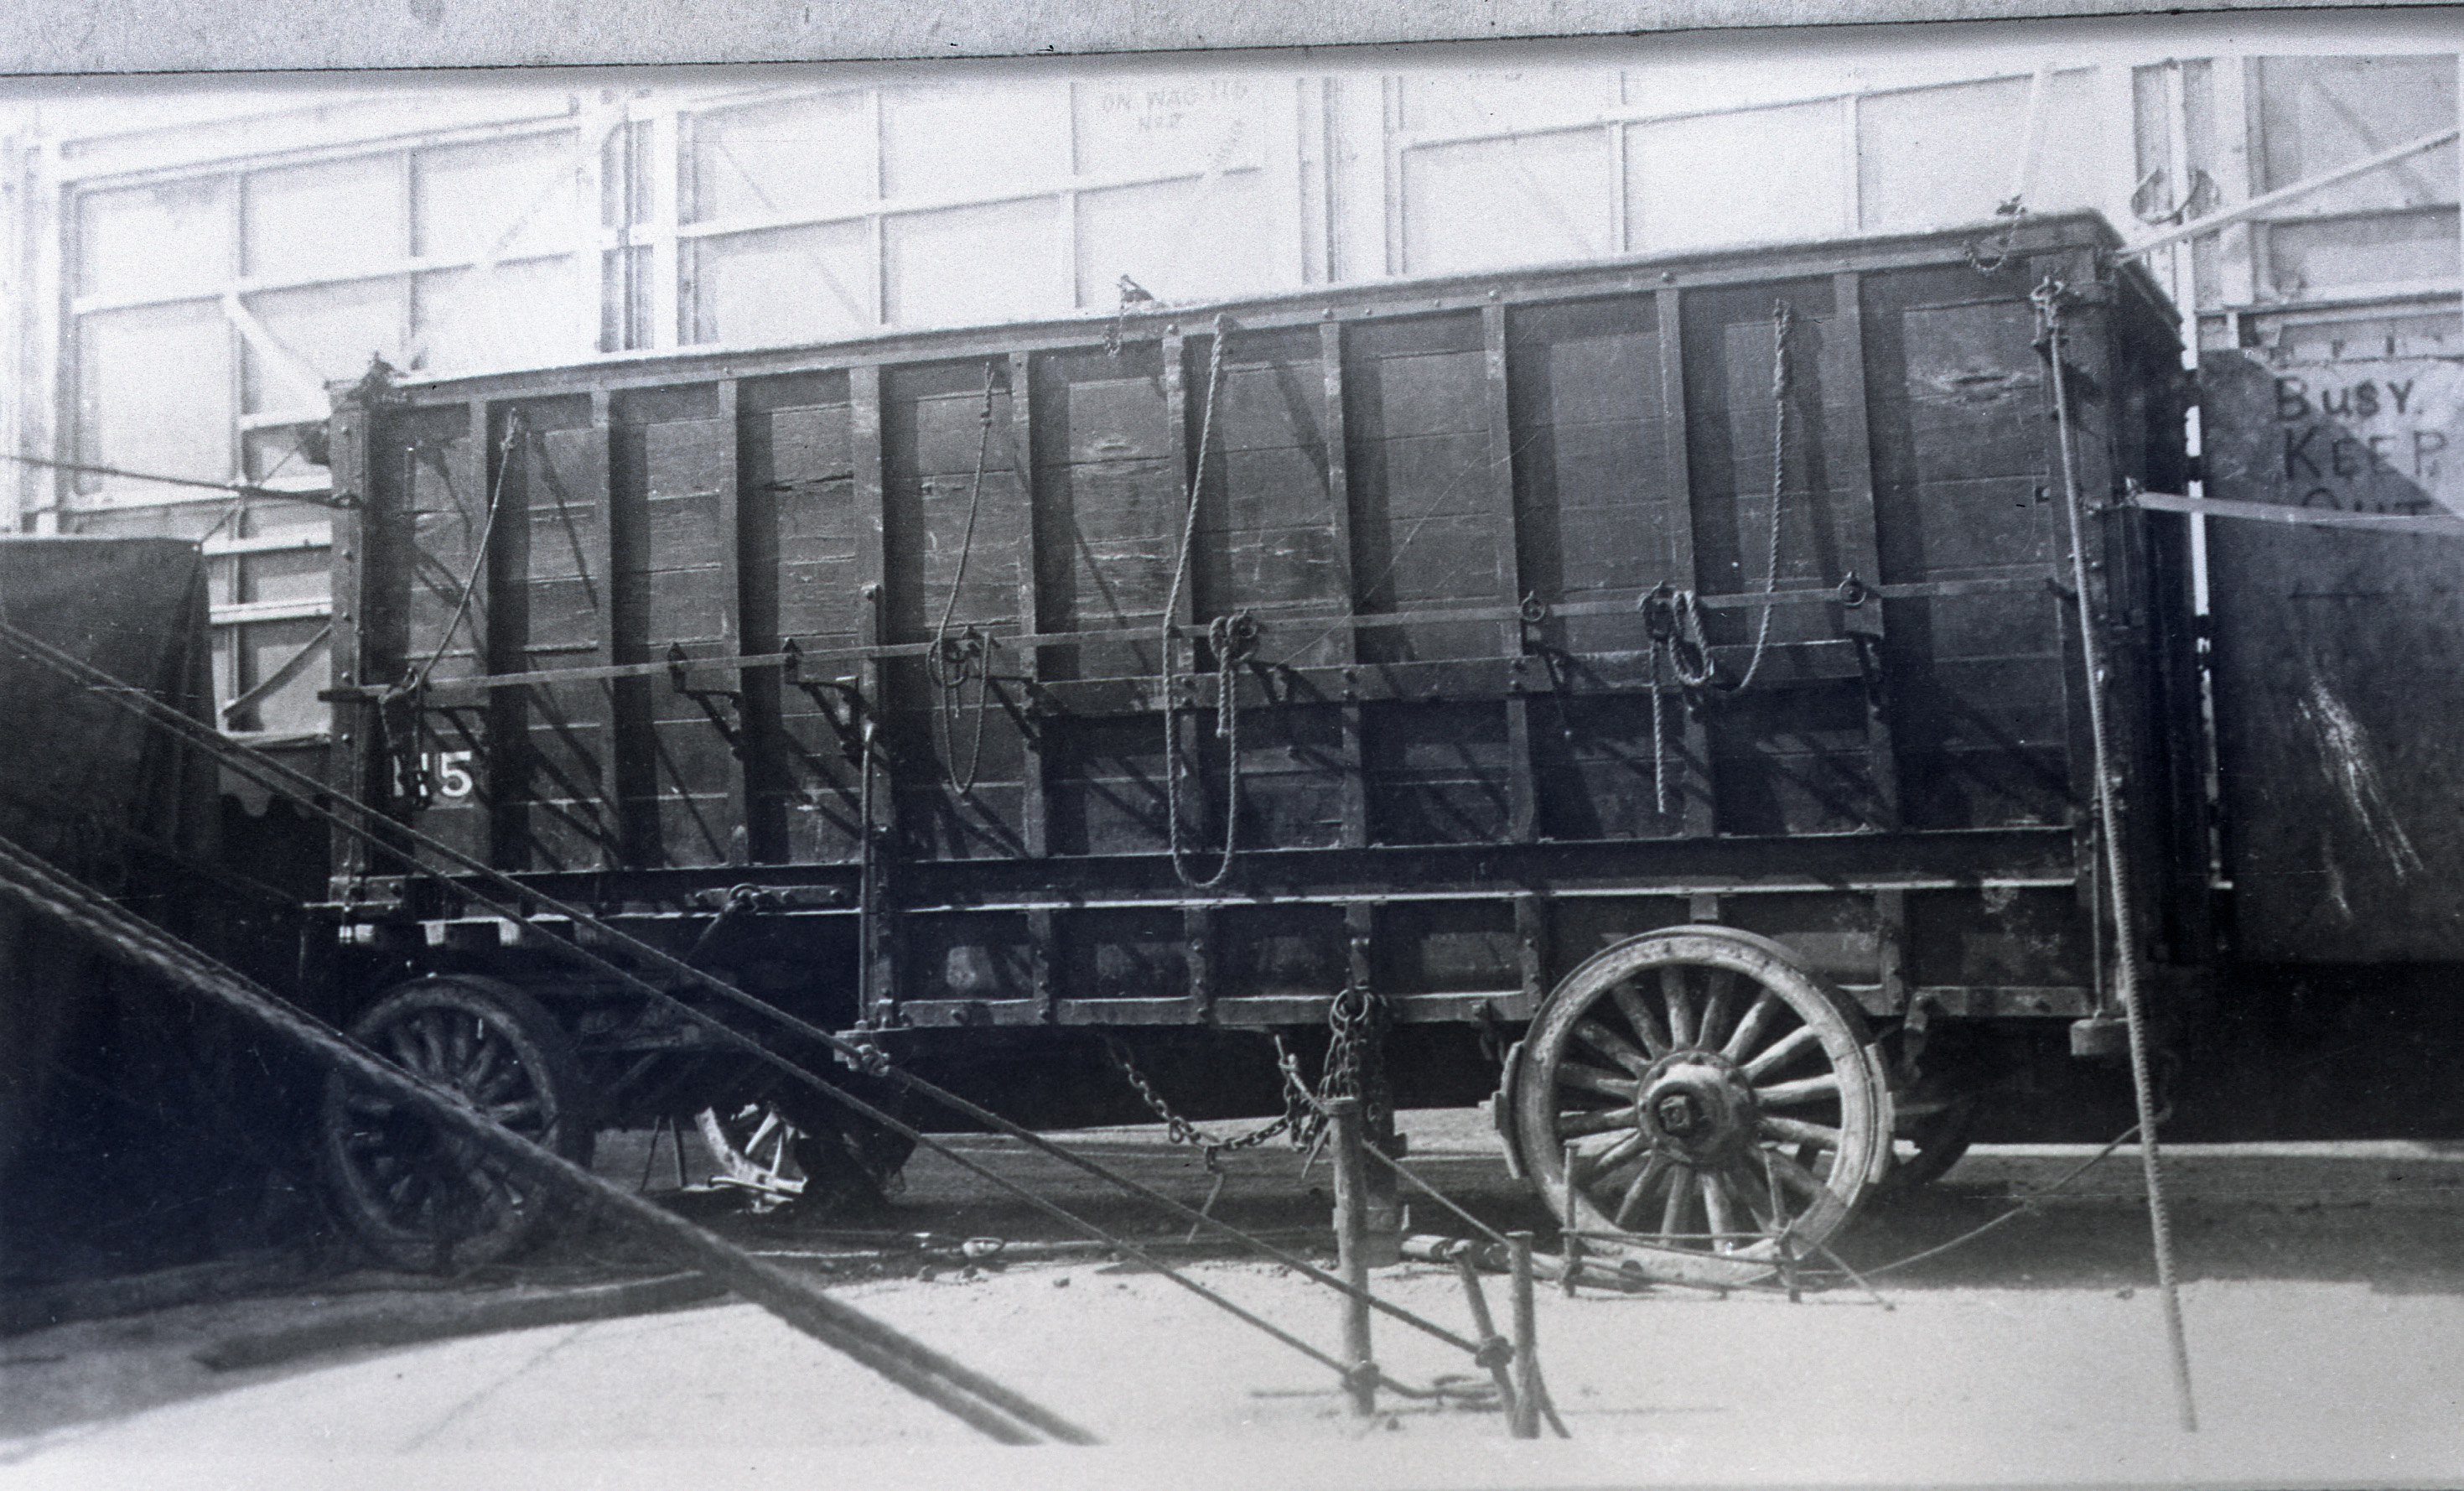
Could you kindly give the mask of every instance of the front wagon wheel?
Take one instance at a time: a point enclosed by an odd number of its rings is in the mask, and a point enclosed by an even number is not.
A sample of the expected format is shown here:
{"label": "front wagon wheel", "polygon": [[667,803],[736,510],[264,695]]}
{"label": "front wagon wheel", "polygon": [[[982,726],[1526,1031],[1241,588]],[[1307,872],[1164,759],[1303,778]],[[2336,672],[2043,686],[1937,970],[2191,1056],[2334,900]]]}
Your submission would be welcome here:
{"label": "front wagon wheel", "polygon": [[[1798,1257],[1844,1226],[1881,1167],[1891,1118],[1861,1012],[1771,941],[1724,928],[1697,926],[1657,931],[1612,946],[1576,968],[1550,995],[1522,1047],[1514,1079],[1516,1131],[1525,1167],[1569,1228],[1626,1235],[1633,1262],[1654,1276],[1708,1283],[1742,1284],[1773,1273],[1783,1242]],[[1569,1215],[1569,1150],[1574,1173]]]}
{"label": "front wagon wheel", "polygon": [[[444,1273],[469,1269],[505,1257],[535,1239],[553,1210],[548,1189],[465,1139],[440,1131],[412,1110],[336,1074],[325,1084],[319,1146],[319,1171],[338,1216],[375,1258],[393,1268]],[[351,1034],[378,1054],[463,1097],[507,1128],[580,1165],[588,1165],[594,1135],[580,1104],[580,1079],[569,1037],[537,1000],[512,986],[476,978],[429,977],[396,987],[353,1024]]]}

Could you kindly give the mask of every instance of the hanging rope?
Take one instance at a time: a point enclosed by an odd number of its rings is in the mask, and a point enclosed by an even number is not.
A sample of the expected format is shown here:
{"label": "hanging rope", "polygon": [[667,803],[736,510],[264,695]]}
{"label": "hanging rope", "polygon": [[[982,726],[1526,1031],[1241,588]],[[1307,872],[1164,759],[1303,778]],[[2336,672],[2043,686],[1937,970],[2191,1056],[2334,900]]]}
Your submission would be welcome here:
{"label": "hanging rope", "polygon": [[[499,463],[489,496],[483,523],[457,602],[429,658],[407,676],[404,687],[413,690],[425,688],[430,673],[450,648],[486,572],[493,534],[498,519],[507,474],[514,463],[514,454],[525,430],[518,409],[508,415],[499,452]],[[482,639],[473,635],[474,648],[482,646]]]}
{"label": "hanging rope", "polygon": [[1640,603],[1650,650],[1653,755],[1656,810],[1663,816],[1673,811],[1667,759],[1662,676],[1663,666],[1689,698],[1711,682],[1715,675],[1694,591],[1674,590],[1664,582],[1648,593]]}
{"label": "hanging rope", "polygon": [[1791,338],[1794,314],[1788,300],[1774,300],[1771,313],[1773,337],[1771,476],[1766,565],[1754,640],[1745,671],[1732,684],[1720,681],[1703,627],[1698,593],[1661,582],[1637,603],[1644,617],[1651,656],[1650,685],[1656,812],[1665,817],[1673,809],[1667,756],[1662,672],[1664,667],[1689,698],[1714,684],[1733,694],[1750,687],[1768,653],[1781,558],[1787,467],[1788,410],[1793,388]]}
{"label": "hanging rope", "polygon": [[[996,362],[987,359],[979,420],[979,440],[970,485],[968,509],[957,564],[933,645],[925,658],[926,672],[936,692],[932,718],[939,754],[950,783],[962,797],[971,794],[979,777],[984,724],[991,695],[988,666],[989,638],[972,624],[955,635],[950,629],[957,607],[979,521],[993,417]],[[958,769],[957,749],[957,717],[965,712],[963,688],[970,679],[979,682],[970,749],[964,773]]]}
{"label": "hanging rope", "polygon": [[2160,1163],[2156,1109],[2139,983],[2135,920],[2121,831],[2118,764],[2114,761],[2103,699],[2106,671],[2098,640],[2085,549],[2084,501],[2076,470],[2066,382],[2066,334],[2061,314],[2068,287],[2050,276],[2030,294],[2040,324],[2039,350],[2050,362],[2076,613],[2091,733],[2096,806],[2115,932],[2115,965],[2118,989],[2126,1022],[2143,1170],[2181,1424],[2186,1431],[2195,1431],[2197,1420],[2172,1252],[2170,1225]]}
{"label": "hanging rope", "polygon": [[1238,665],[1255,649],[1256,622],[1245,612],[1212,620],[1208,638],[1215,655],[1218,683],[1217,734],[1226,742],[1226,793],[1223,810],[1224,836],[1218,864],[1211,875],[1199,879],[1186,862],[1180,812],[1177,689],[1180,678],[1175,654],[1178,632],[1176,623],[1190,564],[1199,511],[1199,494],[1211,445],[1230,319],[1220,313],[1214,321],[1199,443],[1184,486],[1184,515],[1159,635],[1161,708],[1168,852],[1176,877],[1189,889],[1212,889],[1228,878],[1237,851],[1239,765]]}
{"label": "hanging rope", "polygon": [[1793,372],[1790,336],[1793,320],[1793,307],[1785,300],[1775,300],[1771,309],[1774,345],[1772,386],[1773,405],[1772,467],[1767,563],[1762,593],[1766,596],[1748,666],[1733,689],[1739,693],[1750,686],[1764,659],[1776,605],[1767,598],[1775,594],[1781,553],[1782,514],[1784,505],[1789,401],[1793,392]]}

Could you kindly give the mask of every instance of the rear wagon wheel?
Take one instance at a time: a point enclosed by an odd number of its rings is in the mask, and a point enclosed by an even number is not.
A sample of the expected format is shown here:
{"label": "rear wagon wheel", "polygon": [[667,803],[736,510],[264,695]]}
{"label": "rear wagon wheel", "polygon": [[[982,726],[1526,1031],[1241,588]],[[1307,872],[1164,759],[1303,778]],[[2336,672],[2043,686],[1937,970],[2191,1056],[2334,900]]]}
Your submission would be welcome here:
{"label": "rear wagon wheel", "polygon": [[[444,1273],[472,1268],[508,1257],[536,1238],[553,1211],[549,1190],[467,1140],[440,1131],[408,1108],[336,1075],[327,1079],[318,1155],[324,1185],[341,1220],[376,1258],[390,1267]],[[350,1033],[374,1052],[465,1098],[509,1129],[578,1164],[588,1165],[594,1135],[579,1102],[580,1079],[570,1038],[536,999],[510,985],[471,977],[429,977],[397,987],[353,1023]]]}
{"label": "rear wagon wheel", "polygon": [[[1633,1260],[1651,1275],[1710,1283],[1744,1283],[1773,1273],[1783,1238],[1799,1258],[1844,1225],[1881,1167],[1891,1120],[1861,1012],[1766,938],[1700,925],[1645,934],[1607,949],[1574,970],[1550,995],[1522,1047],[1514,1083],[1516,1129],[1525,1166],[1567,1227],[1630,1235]],[[1569,1146],[1574,1169],[1573,1214],[1567,1213]]]}

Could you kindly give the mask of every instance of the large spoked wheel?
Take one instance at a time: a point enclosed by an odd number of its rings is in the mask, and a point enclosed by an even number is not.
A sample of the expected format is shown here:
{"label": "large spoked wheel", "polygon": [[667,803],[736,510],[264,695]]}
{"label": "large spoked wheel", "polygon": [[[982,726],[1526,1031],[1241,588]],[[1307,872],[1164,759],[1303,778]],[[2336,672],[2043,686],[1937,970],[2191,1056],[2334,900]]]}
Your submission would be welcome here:
{"label": "large spoked wheel", "polygon": [[[379,1261],[400,1269],[452,1272],[497,1261],[534,1240],[553,1211],[548,1191],[466,1140],[441,1132],[407,1108],[338,1076],[329,1079],[323,1099],[319,1154],[322,1176],[341,1221]],[[588,1164],[594,1133],[579,1107],[580,1079],[569,1038],[535,998],[508,985],[469,977],[429,977],[396,988],[353,1024],[351,1034],[379,1054],[460,1095],[511,1130],[578,1164]]]}
{"label": "large spoked wheel", "polygon": [[[1647,934],[1608,948],[1574,970],[1551,994],[1522,1046],[1513,1077],[1516,1132],[1526,1168],[1569,1227],[1630,1235],[1634,1263],[1660,1277],[1712,1283],[1745,1283],[1772,1273],[1785,1244],[1799,1258],[1844,1225],[1883,1163],[1891,1118],[1861,1012],[1770,940],[1725,928],[1694,925]],[[1573,1213],[1567,1215],[1571,1146]]]}
{"label": "large spoked wheel", "polygon": [[763,1214],[800,1197],[806,1189],[806,1178],[795,1154],[803,1134],[769,1103],[738,1104],[724,1112],[716,1108],[702,1109],[694,1121],[719,1169],[712,1181],[746,1191],[753,1211]]}

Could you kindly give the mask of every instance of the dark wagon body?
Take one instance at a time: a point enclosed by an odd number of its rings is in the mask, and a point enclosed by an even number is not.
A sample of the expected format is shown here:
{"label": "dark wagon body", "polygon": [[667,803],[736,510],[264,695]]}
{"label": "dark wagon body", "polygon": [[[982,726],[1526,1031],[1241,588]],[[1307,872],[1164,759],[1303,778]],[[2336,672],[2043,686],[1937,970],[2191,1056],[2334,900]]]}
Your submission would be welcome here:
{"label": "dark wagon body", "polygon": [[[2171,314],[2097,218],[2069,216],[1998,230],[1343,286],[1232,303],[770,350],[681,353],[498,376],[363,384],[334,416],[336,488],[362,504],[338,536],[336,785],[389,804],[412,825],[699,963],[806,1018],[950,1072],[1032,1121],[1062,1122],[1130,1090],[1088,1062],[1089,1027],[1131,1034],[1194,1110],[1278,1102],[1265,1042],[1235,1031],[1319,1030],[1346,990],[1373,993],[1392,1025],[1389,1075],[1421,1101],[1479,1099],[1498,1081],[1472,1036],[1514,1037],[1585,960],[1645,933],[1692,924],[1833,991],[1870,1059],[1882,1124],[1924,1072],[1904,1033],[2109,1016],[2112,925],[2098,910],[2090,748],[2048,367],[2031,291],[2060,281],[2066,373],[2139,912],[2131,952],[2161,975],[2203,958],[2206,855],[2184,519],[2105,506],[2125,481],[2180,490],[2183,390]],[[542,952],[521,931],[343,842],[335,888],[342,985],[363,1000],[419,974],[479,974],[525,989],[576,1043],[601,1123],[706,1100],[691,1028]],[[1760,978],[1716,966],[1680,1000],[1704,1047]],[[1683,1038],[1651,1014],[1617,1040],[1647,1087]]]}

